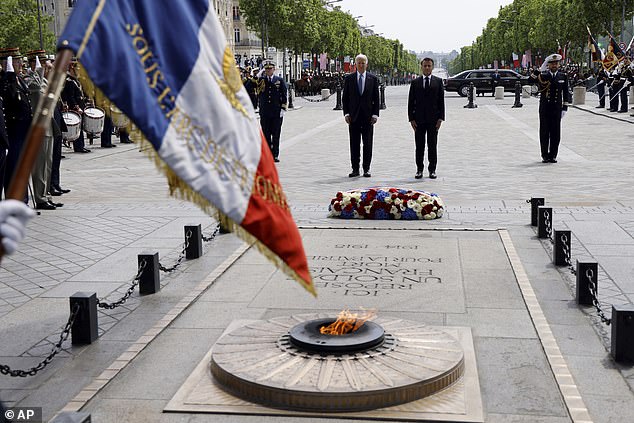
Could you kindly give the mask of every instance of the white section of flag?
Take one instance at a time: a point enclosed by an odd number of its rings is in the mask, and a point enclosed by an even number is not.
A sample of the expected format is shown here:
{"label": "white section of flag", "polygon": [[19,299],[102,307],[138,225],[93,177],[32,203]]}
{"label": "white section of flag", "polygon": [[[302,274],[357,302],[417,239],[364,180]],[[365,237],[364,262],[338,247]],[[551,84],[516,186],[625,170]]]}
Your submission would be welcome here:
{"label": "white section of flag", "polygon": [[[183,122],[182,118],[173,117],[158,154],[174,170],[177,175],[220,210],[236,222],[241,223],[246,213],[253,186],[253,179],[261,157],[262,141],[258,122],[246,91],[242,86],[237,97],[248,113],[249,119],[231,105],[221,90],[214,75],[224,79],[223,54],[226,47],[226,40],[212,6],[201,24],[198,36],[200,54],[188,79],[180,91],[175,105],[190,119],[189,126],[195,129],[189,139],[179,134],[178,128]],[[210,141],[221,147],[222,154],[212,148],[201,156],[197,148],[208,148]],[[241,178],[248,174],[246,188]],[[214,166],[209,162],[219,160]]]}

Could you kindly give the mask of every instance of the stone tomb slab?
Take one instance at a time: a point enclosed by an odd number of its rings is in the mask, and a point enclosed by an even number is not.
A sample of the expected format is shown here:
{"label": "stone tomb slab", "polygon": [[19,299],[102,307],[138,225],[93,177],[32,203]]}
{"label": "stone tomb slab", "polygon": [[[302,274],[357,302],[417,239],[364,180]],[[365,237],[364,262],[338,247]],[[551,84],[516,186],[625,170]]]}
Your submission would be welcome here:
{"label": "stone tomb slab", "polygon": [[465,313],[465,273],[476,268],[481,272],[487,269],[508,272],[509,277],[513,278],[513,273],[497,231],[468,232],[460,231],[342,229],[301,229],[309,265],[318,295],[317,299],[305,294],[300,287],[280,271],[275,271],[248,306],[257,308],[311,310],[323,310],[325,305],[334,309],[363,307],[395,312]]}
{"label": "stone tomb slab", "polygon": [[[220,387],[211,374],[210,365],[212,350],[209,351],[167,405],[163,412],[188,413],[242,414],[294,417],[320,417],[375,420],[382,421],[426,421],[449,422],[484,422],[482,402],[471,330],[464,327],[437,327],[459,341],[464,353],[464,372],[462,377],[447,388],[427,397],[401,405],[358,412],[313,413],[271,408],[243,400],[228,393]],[[239,327],[256,322],[252,320],[239,320],[231,322],[225,334]]]}

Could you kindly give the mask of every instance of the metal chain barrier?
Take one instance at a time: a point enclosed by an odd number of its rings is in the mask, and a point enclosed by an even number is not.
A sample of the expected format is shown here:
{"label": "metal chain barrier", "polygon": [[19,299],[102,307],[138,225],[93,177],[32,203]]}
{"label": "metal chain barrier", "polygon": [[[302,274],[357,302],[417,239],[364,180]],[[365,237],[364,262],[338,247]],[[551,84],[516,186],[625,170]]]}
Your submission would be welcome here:
{"label": "metal chain barrier", "polygon": [[168,268],[164,267],[159,261],[159,269],[164,272],[169,273],[175,271],[182,263],[186,255],[186,250],[188,249],[191,236],[192,236],[192,230],[188,230],[185,236],[185,242],[182,250],[180,253],[178,258],[176,262],[172,267]]}
{"label": "metal chain barrier", "polygon": [[31,368],[28,370],[23,370],[19,369],[13,370],[7,365],[0,365],[0,373],[4,375],[8,375],[12,377],[22,377],[33,376],[45,368],[62,349],[62,344],[69,336],[72,326],[80,308],[79,304],[75,304],[66,324],[60,335],[59,341],[55,344],[48,356],[36,366]]}
{"label": "metal chain barrier", "polygon": [[562,243],[562,247],[564,255],[565,261],[570,271],[573,275],[576,275],[576,268],[573,266],[571,256],[571,250],[569,246],[568,248],[568,238],[566,234],[561,234],[561,235],[560,239]]}
{"label": "metal chain barrier", "polygon": [[585,275],[588,281],[588,284],[592,298],[592,302],[597,311],[598,316],[603,323],[609,326],[611,323],[611,319],[607,318],[604,312],[601,307],[601,306],[597,297],[597,285],[592,280],[594,275],[592,269],[587,269]]}
{"label": "metal chain barrier", "polygon": [[113,309],[125,303],[132,294],[135,288],[139,283],[142,274],[147,264],[146,260],[143,260],[140,264],[137,274],[133,280],[132,284],[124,295],[121,299],[113,303],[109,303],[98,301],[97,306],[100,308]]}
{"label": "metal chain barrier", "polygon": [[319,102],[328,100],[330,97],[336,93],[336,91],[334,92],[329,94],[327,97],[323,98],[316,99],[304,97],[305,96],[297,96],[295,97],[296,99],[299,98],[303,99],[309,102]]}
{"label": "metal chain barrier", "polygon": [[216,237],[219,233],[220,229],[220,223],[218,223],[212,234],[208,237],[202,236],[202,240],[205,242],[209,242],[216,238]]}

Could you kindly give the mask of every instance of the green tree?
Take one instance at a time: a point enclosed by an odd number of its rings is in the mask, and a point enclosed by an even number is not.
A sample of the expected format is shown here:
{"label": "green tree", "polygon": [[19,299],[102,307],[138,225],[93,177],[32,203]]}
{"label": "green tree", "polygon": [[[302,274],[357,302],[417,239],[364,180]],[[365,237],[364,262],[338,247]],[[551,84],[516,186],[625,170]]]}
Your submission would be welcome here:
{"label": "green tree", "polygon": [[[0,46],[7,47],[19,47],[22,53],[31,50],[40,48],[38,21],[37,16],[37,4],[36,0],[0,0]],[[52,17],[42,14],[41,21],[43,40],[43,48],[50,52],[54,52],[56,41],[54,34],[50,31],[48,25],[52,21]]]}

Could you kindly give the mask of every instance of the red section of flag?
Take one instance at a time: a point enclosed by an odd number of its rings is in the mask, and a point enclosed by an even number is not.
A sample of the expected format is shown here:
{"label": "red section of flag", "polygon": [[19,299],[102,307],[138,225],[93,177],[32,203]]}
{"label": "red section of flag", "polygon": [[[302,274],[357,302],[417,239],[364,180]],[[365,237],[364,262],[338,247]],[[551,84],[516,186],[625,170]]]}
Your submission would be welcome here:
{"label": "red section of flag", "polygon": [[241,226],[254,236],[288,265],[297,275],[307,290],[315,295],[315,292],[308,266],[300,234],[291,214],[287,201],[283,193],[273,158],[265,138],[261,135],[261,158],[257,169],[253,191],[250,198],[246,214],[242,222]]}

